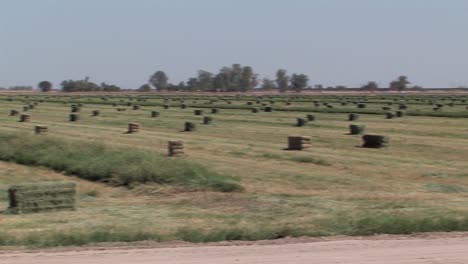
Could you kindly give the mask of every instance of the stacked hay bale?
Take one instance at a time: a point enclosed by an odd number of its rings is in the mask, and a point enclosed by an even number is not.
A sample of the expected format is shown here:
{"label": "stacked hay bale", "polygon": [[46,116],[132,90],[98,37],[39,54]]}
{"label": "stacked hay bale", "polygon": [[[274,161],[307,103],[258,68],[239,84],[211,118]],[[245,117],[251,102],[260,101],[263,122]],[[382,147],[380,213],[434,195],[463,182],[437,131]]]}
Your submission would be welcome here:
{"label": "stacked hay bale", "polygon": [[355,121],[359,119],[359,115],[354,113],[350,113],[348,116],[348,120],[351,121]]}
{"label": "stacked hay bale", "polygon": [[22,114],[21,116],[20,114],[20,118],[19,122],[29,122],[31,118],[30,115]]}
{"label": "stacked hay bale", "polygon": [[198,110],[194,110],[194,115],[195,115],[199,116],[203,114],[203,110],[202,110],[196,109]]}
{"label": "stacked hay bale", "polygon": [[166,105],[163,105],[164,110],[165,109],[169,109],[169,105],[168,104],[164,104]]}
{"label": "stacked hay bale", "polygon": [[76,113],[80,111],[80,107],[77,105],[72,105],[71,107],[71,111],[72,113]]}
{"label": "stacked hay bale", "polygon": [[48,132],[48,127],[43,125],[36,125],[35,128],[35,133],[38,134],[42,134]]}
{"label": "stacked hay bale", "polygon": [[127,133],[129,134],[138,133],[140,130],[140,125],[137,123],[129,123],[128,125],[128,129]]}
{"label": "stacked hay bale", "polygon": [[365,126],[363,125],[351,124],[349,127],[350,131],[350,135],[359,135],[363,134],[365,130]]}
{"label": "stacked hay bale", "polygon": [[168,142],[168,152],[169,156],[175,156],[184,154],[184,142],[179,140],[172,140]]}
{"label": "stacked hay bale", "polygon": [[253,113],[258,113],[259,111],[259,109],[257,108],[252,108],[251,111]]}
{"label": "stacked hay bale", "polygon": [[69,121],[71,122],[75,122],[79,120],[79,115],[75,113],[73,113],[69,115]]}
{"label": "stacked hay bale", "polygon": [[203,117],[203,123],[204,125],[208,125],[212,124],[213,120],[213,118],[211,117],[205,117],[207,116]]}
{"label": "stacked hay bale", "polygon": [[315,115],[311,114],[308,114],[307,116],[307,120],[310,121],[315,121],[316,119]]}
{"label": "stacked hay bale", "polygon": [[214,114],[218,114],[219,113],[219,109],[215,108],[213,108],[212,110],[211,108],[211,113]]}
{"label": "stacked hay bale", "polygon": [[76,184],[71,182],[36,182],[34,183],[20,184],[12,186],[8,189],[9,203],[8,212],[18,214],[34,213],[41,212],[67,210],[74,210],[76,205]]}
{"label": "stacked hay bale", "polygon": [[23,106],[23,111],[25,112],[29,111],[29,107],[27,106]]}
{"label": "stacked hay bale", "polygon": [[311,139],[310,137],[298,136],[289,136],[288,139],[288,150],[293,150],[300,151],[305,149],[311,147]]}
{"label": "stacked hay bale", "polygon": [[187,132],[191,132],[196,130],[196,126],[195,123],[191,122],[185,122],[184,127],[184,131]]}
{"label": "stacked hay bale", "polygon": [[140,106],[138,105],[133,105],[133,108],[131,109],[135,110],[139,110],[140,108]]}
{"label": "stacked hay bale", "polygon": [[271,107],[265,107],[264,111],[267,112],[273,112],[273,108]]}
{"label": "stacked hay bale", "polygon": [[92,116],[94,116],[95,117],[100,115],[100,111],[98,110],[93,110],[92,112]]}
{"label": "stacked hay bale", "polygon": [[396,111],[395,115],[396,113],[396,117],[400,117],[398,118],[404,117],[404,114],[406,114],[402,111]]}
{"label": "stacked hay bale", "polygon": [[12,116],[16,116],[19,115],[19,111],[15,110],[10,110],[10,114],[8,115]]}
{"label": "stacked hay bale", "polygon": [[367,108],[367,105],[364,103],[360,103],[356,106],[361,109]]}
{"label": "stacked hay bale", "polygon": [[154,118],[161,116],[160,115],[160,113],[156,111],[151,111],[151,117]]}
{"label": "stacked hay bale", "polygon": [[363,138],[364,143],[363,146],[365,148],[382,148],[387,146],[389,142],[389,138],[385,136],[379,135],[364,135]]}
{"label": "stacked hay bale", "polygon": [[304,118],[297,118],[297,121],[296,126],[301,127],[305,126],[306,124],[307,126],[308,121]]}
{"label": "stacked hay bale", "polygon": [[392,112],[387,112],[386,115],[387,120],[388,119],[392,119],[395,118],[395,114]]}

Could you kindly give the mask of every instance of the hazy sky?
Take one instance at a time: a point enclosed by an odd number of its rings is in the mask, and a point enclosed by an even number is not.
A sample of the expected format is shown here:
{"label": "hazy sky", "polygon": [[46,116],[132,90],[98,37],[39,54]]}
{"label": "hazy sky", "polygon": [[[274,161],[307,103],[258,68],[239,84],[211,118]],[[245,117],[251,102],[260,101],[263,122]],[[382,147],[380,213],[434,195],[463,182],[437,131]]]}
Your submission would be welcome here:
{"label": "hazy sky", "polygon": [[359,86],[371,79],[384,86],[399,75],[406,74],[413,83],[427,87],[451,87],[468,84],[468,0],[215,0],[0,0],[0,88],[15,85],[34,85],[43,80],[51,80],[57,88],[63,79],[81,79],[89,75],[92,81],[113,83],[126,88],[135,88],[147,82],[149,76],[157,70],[165,70],[174,84],[195,75],[199,69],[215,72],[223,66],[235,63],[252,66],[263,77],[273,77],[277,69],[284,68],[291,73],[306,73],[311,79],[311,84]]}

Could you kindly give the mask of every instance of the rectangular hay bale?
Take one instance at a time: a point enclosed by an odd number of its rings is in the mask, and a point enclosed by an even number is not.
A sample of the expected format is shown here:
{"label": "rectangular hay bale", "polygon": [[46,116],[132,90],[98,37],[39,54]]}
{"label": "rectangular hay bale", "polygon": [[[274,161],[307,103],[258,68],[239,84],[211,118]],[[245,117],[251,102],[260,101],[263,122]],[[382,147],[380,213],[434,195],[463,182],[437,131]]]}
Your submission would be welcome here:
{"label": "rectangular hay bale", "polygon": [[24,214],[51,211],[75,210],[76,206],[76,184],[72,182],[58,182],[51,181],[47,182],[36,182],[13,185],[8,189],[9,203],[8,212],[16,214]]}

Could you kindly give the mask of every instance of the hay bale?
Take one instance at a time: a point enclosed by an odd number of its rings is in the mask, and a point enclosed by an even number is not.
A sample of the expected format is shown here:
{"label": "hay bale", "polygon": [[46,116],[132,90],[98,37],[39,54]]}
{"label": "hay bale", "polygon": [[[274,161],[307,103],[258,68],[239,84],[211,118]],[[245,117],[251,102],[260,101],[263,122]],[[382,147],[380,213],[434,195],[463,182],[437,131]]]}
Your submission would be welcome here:
{"label": "hay bale", "polygon": [[23,111],[25,112],[29,111],[29,107],[27,106],[23,106]]}
{"label": "hay bale", "polygon": [[364,134],[365,128],[365,127],[366,126],[362,125],[351,124],[349,127],[350,131],[350,135],[359,135]]}
{"label": "hay bale", "polygon": [[264,111],[267,112],[273,112],[273,108],[268,106],[266,107],[265,107]]}
{"label": "hay bale", "polygon": [[117,108],[117,111],[120,112],[126,111],[126,108]]}
{"label": "hay bale", "polygon": [[186,109],[187,107],[187,105],[185,104],[181,104],[181,109]]}
{"label": "hay bale", "polygon": [[92,112],[92,116],[94,116],[95,117],[100,115],[100,111],[98,110],[93,110]]}
{"label": "hay bale", "polygon": [[10,110],[10,114],[8,115],[12,116],[16,116],[19,115],[19,111],[15,110]]}
{"label": "hay bale", "polygon": [[75,122],[79,120],[79,115],[75,113],[73,113],[69,115],[69,121],[71,122]]}
{"label": "hay bale", "polygon": [[168,152],[169,156],[175,156],[184,154],[184,142],[179,140],[172,140],[168,142]]}
{"label": "hay bale", "polygon": [[20,118],[19,122],[29,122],[31,118],[30,115],[22,114],[21,116],[20,114]]}
{"label": "hay bale", "polygon": [[187,132],[191,132],[196,130],[196,126],[195,123],[191,122],[185,122],[184,127],[184,131]]}
{"label": "hay bale", "polygon": [[211,117],[205,117],[207,116],[203,117],[203,123],[204,125],[208,125],[212,124],[213,120],[213,118]]}
{"label": "hay bale", "polygon": [[389,138],[385,136],[379,135],[364,135],[362,138],[364,142],[363,147],[366,148],[381,148],[386,147],[389,143]]}
{"label": "hay bale", "polygon": [[307,119],[303,118],[297,118],[297,121],[296,126],[298,127],[302,127],[306,125],[307,125],[308,121]]}
{"label": "hay bale", "polygon": [[400,111],[398,111],[395,113],[397,118],[398,116],[399,118],[404,117],[405,113],[406,112]]}
{"label": "hay bale", "polygon": [[48,127],[43,125],[36,125],[35,128],[35,133],[38,134],[42,134],[48,132]]}
{"label": "hay bale", "polygon": [[140,125],[137,123],[129,123],[128,126],[128,132],[126,133],[130,134],[137,133],[140,131]]}
{"label": "hay bale", "polygon": [[154,118],[161,116],[160,115],[160,113],[156,111],[151,111],[151,117]]}
{"label": "hay bale", "polygon": [[312,114],[307,114],[307,116],[306,116],[308,121],[315,121],[316,120],[316,116]]}
{"label": "hay bale", "polygon": [[357,107],[361,109],[367,108],[367,105],[364,103],[360,103],[356,105],[358,106]]}
{"label": "hay bale", "polygon": [[387,120],[388,119],[392,119],[395,118],[395,114],[392,112],[387,112],[386,115]]}
{"label": "hay bale", "polygon": [[399,110],[407,110],[408,108],[408,106],[404,104],[400,104],[399,106]]}
{"label": "hay bale", "polygon": [[132,109],[135,110],[139,110],[140,108],[140,106],[138,105],[133,105]]}
{"label": "hay bale", "polygon": [[9,204],[8,213],[21,214],[52,211],[75,210],[76,202],[75,195],[76,197],[76,184],[72,182],[35,182],[31,183],[21,184],[11,186],[8,190]]}
{"label": "hay bale", "polygon": [[359,119],[359,115],[355,113],[350,113],[348,116],[348,120],[351,121],[355,121]]}
{"label": "hay bale", "polygon": [[288,139],[288,150],[302,151],[303,150],[307,148],[311,147],[311,139],[310,137],[298,136],[289,136]]}
{"label": "hay bale", "polygon": [[168,104],[164,104],[166,105],[163,105],[164,110],[165,109],[169,109],[169,105]]}
{"label": "hay bale", "polygon": [[198,110],[194,110],[194,115],[201,116],[199,115],[203,115],[203,110],[202,110],[196,109]]}
{"label": "hay bale", "polygon": [[72,105],[71,107],[71,111],[72,113],[76,113],[80,111],[80,107],[77,105]]}
{"label": "hay bale", "polygon": [[218,114],[219,113],[219,109],[215,108],[213,108],[212,110],[211,108],[211,113],[214,114]]}
{"label": "hay bale", "polygon": [[257,108],[252,108],[251,111],[253,113],[258,113],[259,111],[259,109]]}

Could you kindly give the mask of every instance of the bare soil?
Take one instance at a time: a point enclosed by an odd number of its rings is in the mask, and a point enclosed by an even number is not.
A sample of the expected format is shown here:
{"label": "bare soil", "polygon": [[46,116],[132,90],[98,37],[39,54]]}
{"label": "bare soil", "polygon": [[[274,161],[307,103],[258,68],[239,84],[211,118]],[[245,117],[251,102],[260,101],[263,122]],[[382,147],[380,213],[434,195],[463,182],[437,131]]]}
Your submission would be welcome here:
{"label": "bare soil", "polygon": [[0,251],[0,263],[43,264],[76,264],[80,263],[93,264],[107,263],[118,264],[136,263],[141,264],[157,263],[174,264],[194,264],[247,263],[252,264],[263,263],[276,264],[292,263],[296,264],[325,263],[352,263],[361,264],[370,263],[374,264],[405,263],[442,263],[446,264],[457,263],[464,264],[468,263],[468,233],[435,233],[422,235],[402,236],[349,237],[285,239],[272,241],[246,242],[231,242],[215,243],[200,245],[176,242],[159,244],[143,243],[129,245],[106,245],[98,247],[54,249],[27,251]]}

